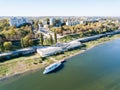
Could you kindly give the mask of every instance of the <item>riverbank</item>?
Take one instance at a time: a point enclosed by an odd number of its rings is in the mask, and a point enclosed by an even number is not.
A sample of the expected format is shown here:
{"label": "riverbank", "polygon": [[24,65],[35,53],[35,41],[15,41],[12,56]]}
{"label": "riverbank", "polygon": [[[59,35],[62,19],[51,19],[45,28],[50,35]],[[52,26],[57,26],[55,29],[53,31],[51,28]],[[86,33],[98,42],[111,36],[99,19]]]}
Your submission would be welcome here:
{"label": "riverbank", "polygon": [[0,64],[0,76],[1,80],[3,80],[9,77],[21,74],[25,72],[38,69],[38,70],[43,68],[48,65],[59,60],[61,60],[65,59],[65,60],[74,56],[81,53],[85,52],[85,51],[90,49],[98,45],[106,42],[112,40],[116,40],[114,39],[120,38],[120,34],[116,35],[114,35],[110,37],[105,37],[92,41],[84,43],[86,47],[84,47],[74,50],[65,52],[64,54],[60,54],[55,56],[51,56],[46,58],[43,60],[42,59],[37,53],[33,55],[21,57],[20,58],[12,59],[8,61],[1,63]]}

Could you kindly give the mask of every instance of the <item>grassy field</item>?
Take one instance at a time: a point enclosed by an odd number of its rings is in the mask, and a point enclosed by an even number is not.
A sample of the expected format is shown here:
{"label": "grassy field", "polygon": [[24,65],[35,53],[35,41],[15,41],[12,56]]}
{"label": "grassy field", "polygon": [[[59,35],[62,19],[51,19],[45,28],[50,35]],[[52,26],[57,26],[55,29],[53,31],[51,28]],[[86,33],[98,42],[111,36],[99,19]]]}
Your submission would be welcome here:
{"label": "grassy field", "polygon": [[77,39],[81,38],[80,37],[80,34],[73,34],[75,35],[70,35],[64,36],[64,37],[59,39],[58,41],[62,42],[62,43],[71,41]]}
{"label": "grassy field", "polygon": [[36,53],[32,55],[26,56],[21,57],[9,60],[2,63],[0,63],[0,77],[9,76],[25,72],[31,70],[42,68],[50,64],[59,60],[69,58],[80,53],[84,52],[84,51],[93,47],[99,44],[103,43],[107,41],[113,40],[119,38],[120,38],[120,34],[116,35],[114,35],[110,37],[104,37],[97,40],[92,41],[84,43],[85,45],[85,47],[80,48],[73,50],[64,52],[63,54],[56,55],[48,57],[43,60],[40,56],[40,55]]}

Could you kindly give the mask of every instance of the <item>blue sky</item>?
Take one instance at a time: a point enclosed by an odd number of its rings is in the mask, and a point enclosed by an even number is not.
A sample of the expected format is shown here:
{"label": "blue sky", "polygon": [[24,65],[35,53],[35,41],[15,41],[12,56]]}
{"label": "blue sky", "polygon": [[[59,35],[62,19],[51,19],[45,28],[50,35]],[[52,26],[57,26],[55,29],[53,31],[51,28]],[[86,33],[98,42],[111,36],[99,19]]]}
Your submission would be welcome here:
{"label": "blue sky", "polygon": [[0,16],[120,16],[120,0],[0,0]]}

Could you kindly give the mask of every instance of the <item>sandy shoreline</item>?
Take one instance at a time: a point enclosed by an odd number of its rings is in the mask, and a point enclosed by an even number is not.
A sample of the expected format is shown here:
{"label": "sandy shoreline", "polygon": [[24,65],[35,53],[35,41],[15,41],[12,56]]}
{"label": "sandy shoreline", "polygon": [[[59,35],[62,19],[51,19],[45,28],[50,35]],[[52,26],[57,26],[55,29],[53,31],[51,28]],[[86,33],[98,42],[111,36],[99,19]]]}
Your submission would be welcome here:
{"label": "sandy shoreline", "polygon": [[[44,68],[48,65],[51,63],[49,63],[47,64],[43,62],[43,65],[39,67],[34,68],[25,70],[22,72],[12,73],[14,74],[3,76],[4,77],[0,77],[0,81],[3,81],[9,79],[11,77],[15,77],[23,74],[28,72],[40,70]],[[72,57],[77,55],[80,54],[81,54],[97,46],[111,41],[115,40],[117,39],[112,39],[114,40],[110,40],[102,42],[101,42],[90,47],[86,47],[88,48],[85,50],[81,50],[74,54],[72,54],[68,56],[61,59],[55,61],[65,60],[65,61]]]}
{"label": "sandy shoreline", "polygon": [[[43,66],[38,68],[32,68],[33,69],[26,70],[22,72],[18,72],[11,75],[8,75],[0,78],[0,81],[3,81],[11,77],[15,77],[19,75],[21,75],[28,72],[31,72],[31,71],[37,71],[37,70],[40,70],[44,68],[47,66],[46,64],[43,64]],[[86,50],[81,50],[78,52],[67,57],[65,57],[61,59],[56,61],[61,61],[61,60],[64,60],[67,61],[68,59],[79,54],[81,54],[99,45],[105,43],[104,41],[103,43],[99,43],[98,45],[95,45],[91,47],[86,49]],[[49,65],[49,64],[48,65]]]}

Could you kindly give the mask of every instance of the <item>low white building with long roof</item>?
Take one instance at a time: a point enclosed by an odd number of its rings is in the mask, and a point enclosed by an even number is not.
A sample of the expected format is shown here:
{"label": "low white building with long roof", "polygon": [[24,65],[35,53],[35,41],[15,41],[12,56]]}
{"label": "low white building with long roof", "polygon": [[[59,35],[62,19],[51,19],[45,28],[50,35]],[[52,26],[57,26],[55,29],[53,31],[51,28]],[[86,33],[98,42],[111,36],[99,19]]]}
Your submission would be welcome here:
{"label": "low white building with long roof", "polygon": [[49,46],[51,47],[39,48],[38,47],[37,51],[40,55],[41,57],[45,57],[57,54],[58,53],[62,53],[63,51],[64,50],[60,47],[55,47]]}
{"label": "low white building with long roof", "polygon": [[1,53],[0,56],[0,60],[3,61],[7,59],[11,59],[12,58],[21,56],[31,54],[36,52],[36,48],[38,47],[32,47],[28,48],[25,48],[17,50],[4,53]]}
{"label": "low white building with long roof", "polygon": [[42,48],[38,48],[37,51],[40,55],[41,57],[45,57],[57,54],[57,53],[61,53],[65,51],[66,51],[73,49],[78,48],[83,45],[79,42],[77,41],[70,41],[72,42],[64,43],[59,43],[53,46]]}
{"label": "low white building with long roof", "polygon": [[81,42],[75,41],[71,41],[70,43],[69,41],[67,48],[66,46],[66,50],[69,50],[81,47],[82,46]]}

